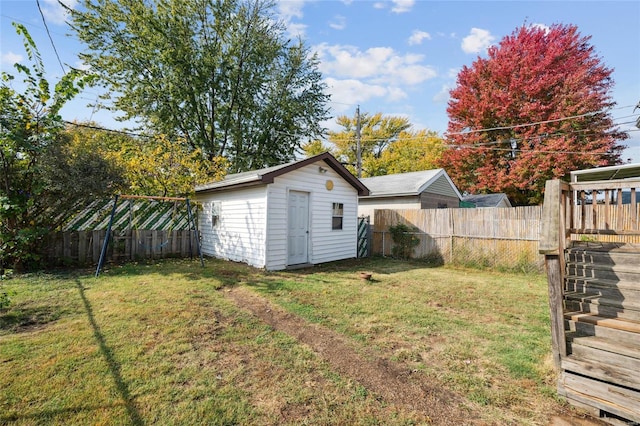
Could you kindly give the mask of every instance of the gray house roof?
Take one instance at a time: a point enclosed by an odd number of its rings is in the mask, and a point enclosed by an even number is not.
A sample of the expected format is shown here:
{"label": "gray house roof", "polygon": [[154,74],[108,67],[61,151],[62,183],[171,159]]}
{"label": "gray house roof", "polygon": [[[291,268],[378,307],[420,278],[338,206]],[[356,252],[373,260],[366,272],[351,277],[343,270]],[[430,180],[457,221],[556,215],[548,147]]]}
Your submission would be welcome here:
{"label": "gray house roof", "polygon": [[444,180],[448,184],[459,199],[462,198],[460,193],[444,169],[429,170],[388,175],[359,179],[369,190],[368,198],[407,196],[416,196],[428,190],[437,182]]}
{"label": "gray house roof", "polygon": [[243,187],[273,183],[275,178],[289,172],[319,161],[324,161],[326,165],[335,171],[358,191],[359,196],[370,194],[368,188],[363,184],[354,176],[334,157],[330,153],[326,152],[315,156],[300,160],[284,164],[247,172],[226,175],[222,180],[195,186],[196,193],[228,190]]}
{"label": "gray house roof", "polygon": [[506,201],[507,206],[510,207],[512,206],[506,194],[502,193],[498,193],[494,194],[485,194],[471,195],[463,197],[461,201],[473,203],[477,207],[496,207],[500,205],[503,201]]}

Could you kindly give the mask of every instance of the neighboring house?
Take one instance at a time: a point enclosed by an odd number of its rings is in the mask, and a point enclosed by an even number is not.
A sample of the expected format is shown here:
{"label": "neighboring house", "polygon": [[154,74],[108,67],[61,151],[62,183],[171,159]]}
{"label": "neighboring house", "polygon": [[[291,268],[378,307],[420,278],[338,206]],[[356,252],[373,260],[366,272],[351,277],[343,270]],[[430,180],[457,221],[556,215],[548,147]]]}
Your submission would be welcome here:
{"label": "neighboring house", "polygon": [[458,208],[461,198],[460,193],[444,169],[429,170],[366,178],[360,180],[370,191],[368,195],[359,196],[358,215],[363,216],[370,216],[373,223],[373,213],[375,209],[420,209],[443,208]]}
{"label": "neighboring house", "polygon": [[473,204],[473,207],[481,208],[484,207],[513,207],[509,200],[506,194],[502,193],[496,193],[494,194],[486,194],[470,195],[462,197],[462,202],[466,204],[469,203]]}
{"label": "neighboring house", "polygon": [[223,180],[196,187],[196,199],[204,205],[199,221],[202,238],[202,254],[246,263],[252,266],[269,270],[280,270],[295,266],[323,263],[357,256],[357,204],[359,195],[368,195],[368,189],[328,152],[303,160],[250,172],[228,175]]}

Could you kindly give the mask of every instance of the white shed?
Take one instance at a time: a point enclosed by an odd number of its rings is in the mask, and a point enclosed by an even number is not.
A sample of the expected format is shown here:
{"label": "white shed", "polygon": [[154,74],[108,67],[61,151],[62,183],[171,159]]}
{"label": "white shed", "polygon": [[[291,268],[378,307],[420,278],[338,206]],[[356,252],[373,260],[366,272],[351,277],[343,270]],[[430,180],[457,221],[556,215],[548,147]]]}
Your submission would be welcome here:
{"label": "white shed", "polygon": [[269,270],[278,270],[304,265],[310,265],[357,257],[357,215],[358,195],[368,195],[368,189],[328,152],[302,160],[250,172],[228,175],[222,180],[196,187],[196,198],[203,206],[199,219],[203,254],[219,258],[246,263],[252,266]]}

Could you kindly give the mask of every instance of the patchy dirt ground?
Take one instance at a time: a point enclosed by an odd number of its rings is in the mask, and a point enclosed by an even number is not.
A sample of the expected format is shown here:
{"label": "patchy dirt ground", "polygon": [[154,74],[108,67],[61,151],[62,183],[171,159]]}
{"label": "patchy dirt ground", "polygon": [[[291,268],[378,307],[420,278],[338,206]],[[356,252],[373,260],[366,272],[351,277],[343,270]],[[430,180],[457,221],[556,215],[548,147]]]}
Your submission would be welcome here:
{"label": "patchy dirt ground", "polygon": [[[224,288],[224,294],[240,308],[247,310],[270,326],[293,337],[301,343],[307,345],[320,357],[325,360],[339,373],[356,381],[386,402],[426,414],[434,425],[482,425],[487,424],[479,419],[480,407],[473,406],[461,396],[442,388],[438,383],[427,383],[423,380],[418,380],[411,370],[403,369],[402,366],[361,348],[357,350],[341,335],[321,326],[307,322],[301,318],[285,311],[247,289],[240,287]],[[574,416],[566,413],[559,413],[550,419],[549,426],[594,426],[605,424],[597,420]]]}

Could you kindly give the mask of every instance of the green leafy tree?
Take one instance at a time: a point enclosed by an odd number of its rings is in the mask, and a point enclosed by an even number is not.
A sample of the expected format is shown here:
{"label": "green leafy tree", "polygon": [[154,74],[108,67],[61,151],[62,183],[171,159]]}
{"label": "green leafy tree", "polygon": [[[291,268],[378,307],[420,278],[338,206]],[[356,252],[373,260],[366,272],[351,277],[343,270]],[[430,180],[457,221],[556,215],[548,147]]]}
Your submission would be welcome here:
{"label": "green leafy tree", "polygon": [[[362,173],[363,177],[376,175],[376,170],[371,170],[367,167],[375,166],[376,161],[371,161],[379,159],[386,147],[395,140],[404,131],[412,127],[407,118],[401,117],[385,116],[381,113],[372,114],[364,113],[360,115],[360,145],[363,168]],[[344,129],[339,132],[329,132],[329,140],[335,147],[334,152],[336,157],[345,164],[352,173],[356,174],[355,168],[357,153],[356,145],[358,117],[349,117],[344,115],[337,117],[336,122]]]}
{"label": "green leafy tree", "polygon": [[[385,116],[381,113],[372,114],[364,113],[360,117],[361,133],[361,143],[362,175],[366,177],[432,169],[437,168],[439,159],[444,149],[443,140],[435,132],[426,130],[413,131],[407,117]],[[329,132],[329,140],[333,146],[332,153],[345,164],[355,175],[356,151],[356,139],[357,117],[338,116],[337,123],[344,128],[340,132]],[[306,147],[306,151],[314,152],[321,148],[318,142],[314,142]]]}
{"label": "green leafy tree", "polygon": [[418,131],[404,131],[399,134],[396,140],[392,141],[382,152],[379,158],[368,158],[363,167],[368,170],[370,176],[376,176],[434,169],[439,167],[439,160],[445,148],[443,139],[436,132],[422,129]]}
{"label": "green leafy tree", "polygon": [[176,196],[189,196],[194,193],[195,185],[208,182],[222,178],[228,165],[227,160],[219,156],[209,160],[204,157],[199,149],[192,150],[184,139],[172,140],[162,136],[146,137],[134,136],[120,132],[113,132],[101,129],[94,123],[76,123],[67,127],[64,134],[68,141],[69,157],[86,157],[85,151],[94,153],[116,170],[121,178],[119,187],[122,192],[133,195]]}
{"label": "green leafy tree", "polygon": [[306,157],[311,157],[326,152],[331,152],[333,155],[333,150],[329,147],[324,145],[322,141],[318,139],[316,139],[308,142],[301,147]]}
{"label": "green leafy tree", "polygon": [[303,141],[322,135],[319,123],[327,118],[325,87],[318,69],[318,60],[301,41],[291,42],[285,36],[285,26],[273,16],[273,2],[260,0],[85,0],[80,8],[71,11],[72,26],[81,41],[86,43],[87,49],[81,56],[113,95],[113,99],[104,101],[110,108],[123,112],[123,119],[137,119],[148,128],[173,140],[184,139],[192,149],[200,149],[207,158],[225,157],[230,160],[229,171],[234,172],[276,164],[292,159]]}
{"label": "green leafy tree", "polygon": [[[109,190],[111,185],[109,167],[88,151],[82,158],[70,158],[66,156],[64,142],[60,137],[63,125],[59,112],[66,102],[74,97],[89,78],[74,69],[62,77],[52,89],[45,77],[44,65],[35,44],[25,27],[14,23],[16,30],[24,38],[24,45],[30,66],[18,63],[14,65],[18,75],[22,76],[22,91],[17,91],[12,86],[16,77],[4,71],[1,76],[0,93],[0,258],[4,264],[12,264],[17,270],[40,261],[41,238],[60,224],[62,216],[82,203],[85,197],[93,197],[96,193]],[[107,179],[97,181],[96,176]]]}
{"label": "green leafy tree", "polygon": [[224,157],[216,157],[210,160],[205,159],[199,149],[191,150],[184,140],[171,140],[165,137],[156,137],[152,143],[139,140],[116,153],[119,158],[119,163],[124,164],[129,184],[129,190],[130,194],[165,196],[189,196],[194,194],[195,185],[221,179],[224,175],[228,162]]}

